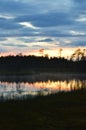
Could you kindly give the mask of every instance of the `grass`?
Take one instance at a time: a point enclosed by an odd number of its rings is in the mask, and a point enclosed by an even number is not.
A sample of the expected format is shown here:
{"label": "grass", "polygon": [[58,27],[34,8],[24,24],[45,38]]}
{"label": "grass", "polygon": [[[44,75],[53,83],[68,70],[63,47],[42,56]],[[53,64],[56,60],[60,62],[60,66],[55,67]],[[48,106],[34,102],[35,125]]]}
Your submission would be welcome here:
{"label": "grass", "polygon": [[16,101],[10,101],[0,102],[0,130],[86,130],[86,90],[78,90],[80,91],[66,92],[61,92],[57,94],[53,95],[45,96],[39,96],[33,99],[22,100],[20,101],[14,100]]}

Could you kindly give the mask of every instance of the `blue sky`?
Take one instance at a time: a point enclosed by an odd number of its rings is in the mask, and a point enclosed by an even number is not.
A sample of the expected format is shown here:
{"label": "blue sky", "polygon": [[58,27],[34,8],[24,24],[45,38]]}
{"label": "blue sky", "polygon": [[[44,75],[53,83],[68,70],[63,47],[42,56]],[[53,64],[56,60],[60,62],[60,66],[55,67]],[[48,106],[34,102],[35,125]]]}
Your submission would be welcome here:
{"label": "blue sky", "polygon": [[47,50],[51,50],[61,48],[59,47],[66,48],[77,48],[82,47],[86,48],[86,0],[3,0],[1,1],[0,2],[0,51],[1,53],[12,52],[27,52],[40,49],[43,48]]}

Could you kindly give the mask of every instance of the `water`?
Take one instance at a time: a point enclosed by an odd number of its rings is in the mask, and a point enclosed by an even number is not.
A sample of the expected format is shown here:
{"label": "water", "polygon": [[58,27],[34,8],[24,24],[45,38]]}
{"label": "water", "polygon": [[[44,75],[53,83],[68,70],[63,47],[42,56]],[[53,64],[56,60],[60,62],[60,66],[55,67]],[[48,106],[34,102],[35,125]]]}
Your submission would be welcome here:
{"label": "water", "polygon": [[28,97],[30,98],[34,97],[38,95],[46,95],[50,94],[54,93],[52,94],[62,91],[70,91],[79,89],[84,88],[86,88],[86,75],[84,74],[80,75],[74,74],[35,74],[37,75],[25,76],[17,76],[19,77],[13,76],[9,76],[5,77],[7,76],[0,77],[0,100],[18,99],[24,99]]}

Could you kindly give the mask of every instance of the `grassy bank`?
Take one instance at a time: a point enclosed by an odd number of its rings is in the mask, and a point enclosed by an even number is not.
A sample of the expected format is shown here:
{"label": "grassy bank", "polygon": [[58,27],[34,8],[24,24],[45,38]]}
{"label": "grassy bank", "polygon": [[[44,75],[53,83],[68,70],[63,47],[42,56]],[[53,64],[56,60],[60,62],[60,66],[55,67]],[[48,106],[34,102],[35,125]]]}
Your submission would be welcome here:
{"label": "grassy bank", "polygon": [[38,97],[33,99],[29,99],[22,101],[14,101],[0,102],[0,130],[85,130],[86,128],[86,91],[82,90],[80,91],[63,93],[60,93],[53,95],[42,97]]}

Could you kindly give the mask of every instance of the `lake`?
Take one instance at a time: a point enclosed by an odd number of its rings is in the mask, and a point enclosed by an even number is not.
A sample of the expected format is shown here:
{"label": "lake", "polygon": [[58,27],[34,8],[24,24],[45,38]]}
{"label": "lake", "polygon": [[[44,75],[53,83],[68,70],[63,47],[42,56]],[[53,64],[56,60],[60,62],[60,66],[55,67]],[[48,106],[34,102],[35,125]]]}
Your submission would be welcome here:
{"label": "lake", "polygon": [[57,74],[52,74],[44,73],[42,74],[37,74],[26,76],[0,76],[0,100],[18,99],[24,99],[28,97],[28,98],[32,98],[37,96],[38,95],[42,95],[44,96],[49,94],[53,94],[63,91],[65,92],[79,89],[86,88],[86,74],[59,74],[61,73]]}

